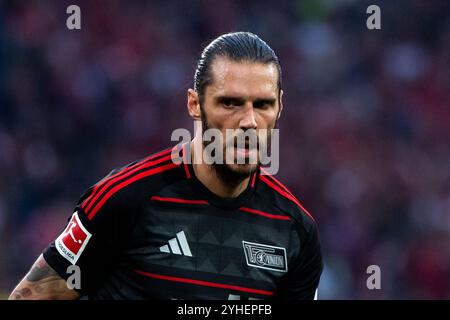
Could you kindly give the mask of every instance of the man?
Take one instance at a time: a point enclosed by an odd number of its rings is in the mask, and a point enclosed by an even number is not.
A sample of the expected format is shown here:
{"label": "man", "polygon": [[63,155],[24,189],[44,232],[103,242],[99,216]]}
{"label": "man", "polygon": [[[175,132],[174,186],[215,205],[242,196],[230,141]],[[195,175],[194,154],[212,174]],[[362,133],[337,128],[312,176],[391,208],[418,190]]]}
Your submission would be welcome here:
{"label": "man", "polygon": [[[171,299],[314,299],[323,266],[316,223],[289,190],[274,178],[265,174],[258,162],[246,161],[240,164],[235,161],[210,164],[198,159],[202,154],[194,151],[199,142],[202,150],[209,145],[201,138],[206,129],[218,129],[225,137],[222,142],[225,154],[241,155],[247,160],[258,151],[248,143],[238,148],[234,143],[236,136],[226,137],[226,129],[257,132],[274,128],[282,110],[281,69],[276,55],[268,45],[254,34],[240,32],[222,35],[205,48],[199,61],[195,75],[195,88],[187,91],[187,106],[190,116],[204,125],[191,142],[161,152],[112,172],[92,187],[81,197],[67,226],[59,237],[49,245],[11,295],[10,299],[77,299],[84,296],[94,299],[144,299],[148,298]],[[78,288],[70,289],[65,281],[72,276],[71,265],[79,267],[81,282]],[[257,146],[271,143],[261,138]]]}

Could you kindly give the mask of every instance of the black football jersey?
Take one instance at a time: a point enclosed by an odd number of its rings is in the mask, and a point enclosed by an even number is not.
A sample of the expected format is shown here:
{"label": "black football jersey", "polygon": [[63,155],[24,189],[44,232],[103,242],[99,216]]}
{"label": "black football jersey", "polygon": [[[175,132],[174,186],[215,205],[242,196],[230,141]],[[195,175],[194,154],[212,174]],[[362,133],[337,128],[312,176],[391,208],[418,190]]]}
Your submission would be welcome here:
{"label": "black football jersey", "polygon": [[189,145],[171,148],[113,171],[109,175],[87,190],[81,198],[62,233],[44,251],[44,259],[65,280],[72,275],[70,266],[75,265],[79,267],[81,284],[77,289],[81,295],[93,299],[313,299],[318,285],[323,266],[317,226],[313,218],[288,189],[272,176],[264,174],[264,169],[260,168],[253,174],[245,191],[235,198],[222,198],[213,193],[196,178],[192,166],[184,160]]}

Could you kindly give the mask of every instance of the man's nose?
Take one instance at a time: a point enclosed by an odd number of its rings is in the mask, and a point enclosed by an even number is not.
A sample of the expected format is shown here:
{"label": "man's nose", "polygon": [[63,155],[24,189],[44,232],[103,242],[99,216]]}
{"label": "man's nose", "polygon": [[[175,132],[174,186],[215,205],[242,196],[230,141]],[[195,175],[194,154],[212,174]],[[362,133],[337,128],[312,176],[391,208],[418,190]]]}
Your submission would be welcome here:
{"label": "man's nose", "polygon": [[240,118],[239,128],[244,130],[249,129],[255,129],[257,128],[257,124],[254,110],[253,105],[251,102],[247,102],[242,109],[243,114],[242,115],[241,120]]}

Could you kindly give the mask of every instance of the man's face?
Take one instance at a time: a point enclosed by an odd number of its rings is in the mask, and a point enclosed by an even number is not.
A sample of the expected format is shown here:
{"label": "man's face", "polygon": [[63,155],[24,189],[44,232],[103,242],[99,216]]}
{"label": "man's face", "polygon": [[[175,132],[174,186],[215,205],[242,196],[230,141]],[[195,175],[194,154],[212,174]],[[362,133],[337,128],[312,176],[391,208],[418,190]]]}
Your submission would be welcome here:
{"label": "man's face", "polygon": [[[220,56],[214,60],[211,66],[211,71],[213,83],[205,88],[204,97],[201,107],[201,116],[204,130],[213,128],[220,130],[227,141],[223,141],[223,150],[224,160],[233,159],[232,163],[228,162],[224,165],[216,165],[216,168],[230,175],[245,177],[257,169],[258,163],[252,163],[247,159],[259,159],[258,147],[250,149],[248,145],[238,149],[236,135],[231,136],[225,134],[227,129],[240,129],[244,132],[254,132],[257,136],[261,129],[267,129],[270,135],[270,129],[274,128],[279,114],[282,108],[277,84],[278,76],[278,70],[273,63],[267,64],[245,61],[236,62]],[[259,144],[270,145],[270,136],[264,135],[264,139],[257,139]],[[244,164],[237,164],[238,154],[247,160]]]}

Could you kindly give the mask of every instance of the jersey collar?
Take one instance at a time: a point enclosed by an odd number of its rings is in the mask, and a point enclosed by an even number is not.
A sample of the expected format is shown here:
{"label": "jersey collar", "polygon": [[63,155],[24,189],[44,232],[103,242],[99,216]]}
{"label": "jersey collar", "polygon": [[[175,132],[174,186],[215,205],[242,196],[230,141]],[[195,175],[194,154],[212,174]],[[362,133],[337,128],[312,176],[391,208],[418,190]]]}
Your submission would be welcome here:
{"label": "jersey collar", "polygon": [[252,173],[248,185],[244,191],[238,196],[233,198],[223,197],[218,196],[206,187],[201,181],[197,179],[193,168],[192,163],[187,163],[185,154],[190,151],[190,145],[191,144],[187,143],[182,146],[182,158],[184,169],[186,174],[186,178],[190,180],[192,184],[192,186],[198,194],[200,198],[207,200],[211,205],[225,209],[236,209],[242,206],[249,201],[252,197],[256,188],[257,183],[259,178],[260,168],[258,168],[256,172]]}

